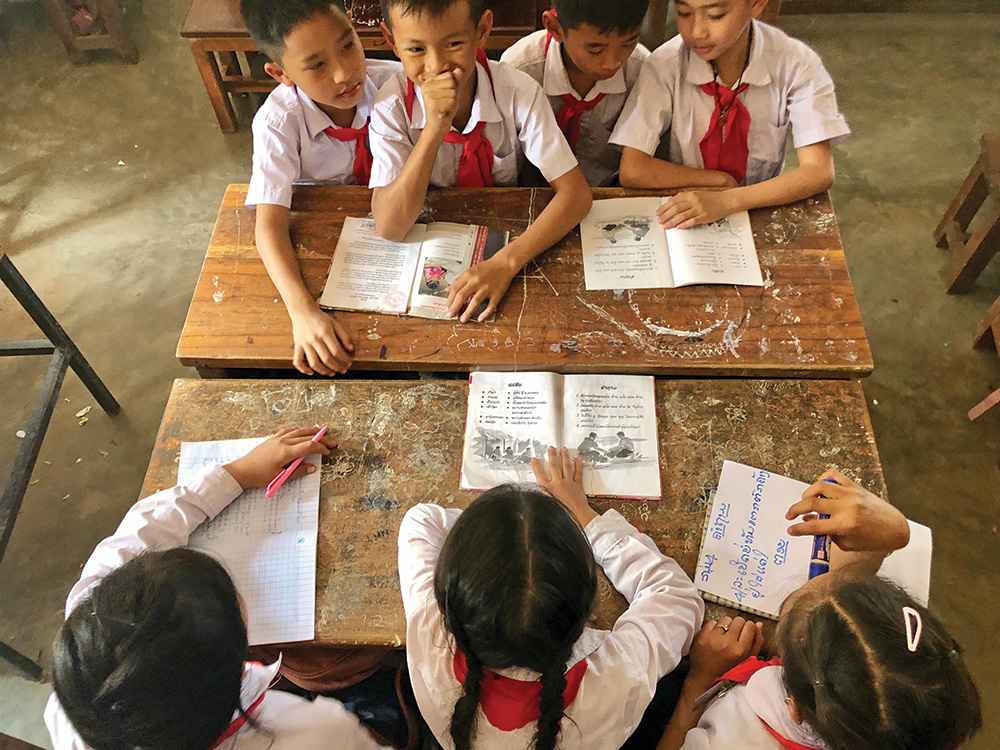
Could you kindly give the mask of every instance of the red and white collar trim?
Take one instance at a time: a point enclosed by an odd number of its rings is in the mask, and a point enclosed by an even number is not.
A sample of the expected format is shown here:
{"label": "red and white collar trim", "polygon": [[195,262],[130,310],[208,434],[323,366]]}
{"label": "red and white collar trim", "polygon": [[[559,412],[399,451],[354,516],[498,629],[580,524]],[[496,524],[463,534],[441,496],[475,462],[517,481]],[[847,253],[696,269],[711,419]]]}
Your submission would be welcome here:
{"label": "red and white collar trim", "polygon": [[221,746],[244,726],[247,716],[252,716],[262,703],[265,697],[267,689],[277,680],[281,662],[280,654],[278,659],[272,665],[264,665],[258,662],[247,662],[244,666],[244,672],[240,694],[240,704],[243,709],[243,714],[238,710],[234,713],[231,723],[212,746],[212,750]]}

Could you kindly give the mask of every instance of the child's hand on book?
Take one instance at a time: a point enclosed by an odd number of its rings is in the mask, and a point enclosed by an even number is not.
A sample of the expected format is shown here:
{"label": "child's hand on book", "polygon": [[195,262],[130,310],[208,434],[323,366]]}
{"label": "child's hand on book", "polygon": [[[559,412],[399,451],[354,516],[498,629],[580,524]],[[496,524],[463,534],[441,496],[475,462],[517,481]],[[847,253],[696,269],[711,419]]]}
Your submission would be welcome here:
{"label": "child's hand on book", "polygon": [[747,620],[742,617],[733,618],[726,616],[717,621],[708,619],[694,639],[689,653],[690,659],[690,667],[688,679],[696,682],[699,691],[707,689],[719,678],[731,669],[750,657],[758,655],[763,645],[762,623]]}
{"label": "child's hand on book", "polygon": [[687,191],[668,197],[657,211],[657,219],[664,229],[680,228],[685,229],[696,225],[714,222],[735,212],[738,208],[733,205],[728,191]]}
{"label": "child's hand on book", "polygon": [[458,71],[450,70],[446,72],[424,78],[420,85],[422,98],[425,111],[425,129],[431,129],[443,137],[450,129],[458,107]]}
{"label": "child's hand on book", "polygon": [[[318,433],[316,427],[283,429],[258,445],[245,455],[223,467],[244,489],[267,486],[276,475],[295,459],[314,453],[324,456],[329,454],[331,449],[337,447],[337,441],[326,434],[318,442],[312,442],[312,438]],[[290,480],[316,471],[314,467],[303,462],[291,475]]]}
{"label": "child's hand on book", "polygon": [[[828,535],[839,548],[846,551],[890,551],[902,548],[909,542],[909,526],[904,515],[896,508],[866,490],[837,471],[829,470],[803,493],[801,501],[791,506],[786,514],[788,521],[802,516],[800,522],[789,527],[788,532],[790,536]],[[826,514],[829,518],[820,518],[819,514]]]}
{"label": "child's hand on book", "polygon": [[464,271],[448,288],[447,315],[452,318],[459,316],[462,323],[468,322],[474,311],[484,302],[488,300],[489,304],[477,320],[482,323],[493,313],[509,286],[518,269],[513,268],[498,254]]}
{"label": "child's hand on book", "polygon": [[301,312],[293,312],[290,316],[292,321],[294,346],[293,364],[298,371],[308,375],[318,374],[332,376],[338,373],[343,374],[351,365],[354,346],[349,335],[335,318],[314,305],[312,309]]}
{"label": "child's hand on book", "polygon": [[590,506],[582,483],[583,461],[578,457],[571,462],[568,449],[564,447],[559,451],[550,446],[547,453],[548,471],[539,459],[532,457],[531,464],[537,483],[570,510],[584,527],[598,515]]}

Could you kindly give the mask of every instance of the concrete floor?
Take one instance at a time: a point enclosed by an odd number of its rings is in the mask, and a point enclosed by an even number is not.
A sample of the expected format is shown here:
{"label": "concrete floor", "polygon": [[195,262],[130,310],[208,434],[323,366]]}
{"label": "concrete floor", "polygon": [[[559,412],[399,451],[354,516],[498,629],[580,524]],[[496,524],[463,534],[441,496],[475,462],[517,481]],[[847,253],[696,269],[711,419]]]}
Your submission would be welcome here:
{"label": "concrete floor", "polygon": [[[173,352],[225,185],[248,179],[251,147],[248,128],[228,137],[220,133],[187,48],[177,35],[188,0],[129,5],[128,24],[143,55],[139,66],[126,66],[108,53],[93,53],[90,65],[73,69],[41,14],[29,6],[8,7],[0,28],[0,243],[85,352],[125,408],[121,417],[110,421],[96,407],[83,427],[73,414],[93,401],[75,376],[69,374],[0,573],[0,638],[46,662],[66,594],[93,545],[114,529],[126,508],[136,499],[172,378],[195,374],[177,364]],[[865,386],[892,502],[936,532],[932,603],[964,647],[983,694],[986,728],[969,748],[1000,747],[1000,686],[988,677],[1000,671],[1000,639],[991,602],[1000,599],[1000,577],[996,573],[1000,407],[972,424],[964,413],[1000,383],[1000,362],[993,352],[970,349],[972,331],[1000,289],[1000,260],[989,268],[970,295],[947,296],[940,276],[946,255],[934,247],[930,233],[978,154],[978,136],[1000,124],[995,72],[1000,68],[1000,16],[915,14],[786,17],[781,25],[817,48],[838,85],[838,97],[855,135],[837,149],[838,176],[833,194],[858,297],[877,364]],[[43,361],[0,361],[0,477],[10,465],[44,368]],[[0,663],[0,731],[49,747],[40,714],[50,687],[27,682]],[[0,339],[33,337],[36,331],[4,291],[0,289]]]}

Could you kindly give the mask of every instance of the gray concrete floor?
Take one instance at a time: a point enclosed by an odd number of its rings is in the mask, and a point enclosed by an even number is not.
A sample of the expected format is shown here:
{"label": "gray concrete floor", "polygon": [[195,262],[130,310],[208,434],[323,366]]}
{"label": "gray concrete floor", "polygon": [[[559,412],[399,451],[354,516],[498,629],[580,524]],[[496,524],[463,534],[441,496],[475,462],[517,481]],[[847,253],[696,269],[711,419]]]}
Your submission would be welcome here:
{"label": "gray concrete floor", "polygon": [[[249,178],[250,131],[221,135],[189,53],[177,33],[188,3],[184,0],[129,5],[128,24],[142,52],[141,64],[127,67],[109,53],[91,53],[91,64],[73,69],[39,11],[15,5],[0,23],[0,243],[82,348],[125,408],[121,417],[110,421],[96,407],[83,427],[73,414],[93,401],[75,376],[69,374],[0,573],[0,638],[47,663],[49,644],[60,622],[65,595],[94,544],[113,530],[139,490],[172,378],[195,374],[175,362],[174,349],[225,185]],[[997,550],[1000,407],[972,424],[965,412],[1000,383],[1000,361],[993,352],[970,349],[971,333],[1000,289],[1000,259],[966,296],[947,296],[941,278],[946,255],[934,247],[930,233],[978,154],[978,137],[1000,123],[995,71],[1000,70],[1000,16],[925,14],[802,16],[783,18],[784,28],[817,48],[837,83],[839,100],[855,135],[837,149],[838,178],[833,193],[852,275],[875,357],[875,373],[864,383],[892,501],[935,532],[932,603],[964,647],[983,694],[986,728],[969,748],[1000,747],[1000,687],[988,677],[1000,671],[1000,645],[993,607],[1000,594],[994,563]],[[0,361],[0,476],[5,475],[18,445],[15,433],[28,418],[43,361]],[[0,731],[49,747],[40,714],[49,686],[27,682],[0,663]],[[0,339],[33,337],[36,331],[4,291],[0,289]]]}

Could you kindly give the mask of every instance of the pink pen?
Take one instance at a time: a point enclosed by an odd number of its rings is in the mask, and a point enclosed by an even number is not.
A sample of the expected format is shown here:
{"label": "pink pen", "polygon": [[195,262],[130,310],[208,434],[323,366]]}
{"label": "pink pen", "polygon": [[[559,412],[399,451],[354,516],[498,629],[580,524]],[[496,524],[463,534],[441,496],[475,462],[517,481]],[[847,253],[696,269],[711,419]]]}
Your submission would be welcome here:
{"label": "pink pen", "polygon": [[[265,494],[265,498],[271,498],[302,462],[305,456],[296,459],[280,472],[267,486]],[[311,440],[313,443],[317,442],[324,436],[329,427],[323,426]]]}

